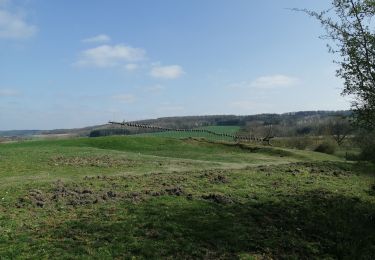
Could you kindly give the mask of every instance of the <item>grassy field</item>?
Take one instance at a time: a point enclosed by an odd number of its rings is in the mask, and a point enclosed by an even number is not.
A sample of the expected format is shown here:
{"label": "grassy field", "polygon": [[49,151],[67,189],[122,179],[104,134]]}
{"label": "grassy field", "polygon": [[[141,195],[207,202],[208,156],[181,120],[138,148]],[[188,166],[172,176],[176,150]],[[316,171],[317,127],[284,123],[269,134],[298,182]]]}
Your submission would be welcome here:
{"label": "grassy field", "polygon": [[158,137],[130,136],[125,137],[81,138],[0,144],[0,259],[48,259],[52,258],[71,259],[203,259],[312,259],[316,258],[337,259],[375,259],[375,195],[374,166],[364,163],[347,162],[338,157],[309,151],[224,143],[217,143],[196,139],[173,139]]}
{"label": "grassy field", "polygon": [[[234,141],[232,137],[222,136],[212,135],[214,134],[203,132],[191,132],[171,131],[166,131],[162,132],[157,132],[151,133],[139,134],[139,136],[149,136],[158,137],[175,138],[182,139],[191,137],[192,138],[203,138],[207,140],[214,141],[227,141],[229,142]],[[240,130],[240,126],[208,126],[204,127],[199,127],[195,129],[202,129],[212,131],[216,133],[222,133],[227,134],[234,135]]]}

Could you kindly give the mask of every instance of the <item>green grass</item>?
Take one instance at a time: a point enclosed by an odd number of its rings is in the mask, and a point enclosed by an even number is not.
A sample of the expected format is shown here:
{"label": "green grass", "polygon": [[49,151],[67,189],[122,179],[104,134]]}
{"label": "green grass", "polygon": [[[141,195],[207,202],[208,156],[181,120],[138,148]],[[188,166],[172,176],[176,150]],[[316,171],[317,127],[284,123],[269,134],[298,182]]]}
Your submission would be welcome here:
{"label": "green grass", "polygon": [[249,145],[207,142],[203,140],[130,136],[126,137],[82,138],[63,140],[33,141],[0,145],[0,259],[47,259],[51,258],[70,259],[188,259],[270,259],[373,259],[375,255],[375,195],[374,168],[371,164],[347,162],[335,156],[306,151]]}
{"label": "green grass", "polygon": [[[226,141],[230,142],[234,141],[232,137],[222,136],[218,136],[210,133],[202,132],[193,132],[171,131],[162,131],[164,132],[159,132],[139,134],[137,135],[139,136],[146,137],[144,136],[151,137],[156,137],[175,138],[179,139],[190,138],[203,138],[207,140],[214,141]],[[208,126],[204,127],[199,127],[195,129],[202,129],[212,131],[216,133],[220,133],[234,135],[240,130],[240,126]]]}
{"label": "green grass", "polygon": [[238,126],[207,126],[205,127],[201,127],[198,129],[203,129],[213,131],[218,133],[222,133],[235,134],[240,130],[240,127]]}

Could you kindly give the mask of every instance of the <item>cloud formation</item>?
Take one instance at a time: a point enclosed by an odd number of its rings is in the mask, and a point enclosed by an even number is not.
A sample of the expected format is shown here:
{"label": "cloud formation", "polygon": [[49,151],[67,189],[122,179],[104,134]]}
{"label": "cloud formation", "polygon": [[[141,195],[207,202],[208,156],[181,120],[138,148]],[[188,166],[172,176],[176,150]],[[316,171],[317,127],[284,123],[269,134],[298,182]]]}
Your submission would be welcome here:
{"label": "cloud formation", "polygon": [[124,103],[134,103],[135,99],[136,99],[134,95],[128,94],[120,94],[112,96],[112,99],[123,102]]}
{"label": "cloud formation", "polygon": [[104,34],[100,34],[98,35],[97,35],[93,37],[87,38],[82,40],[82,42],[87,43],[101,43],[110,42],[111,40],[111,39],[108,35]]}
{"label": "cloud formation", "polygon": [[296,85],[297,84],[299,80],[296,78],[284,75],[278,74],[277,75],[265,76],[260,77],[251,82],[250,86],[260,88],[267,88],[284,87],[288,87]]}
{"label": "cloud formation", "polygon": [[248,110],[254,108],[257,104],[253,102],[244,100],[239,100],[241,101],[234,101],[230,103],[230,106],[241,109]]}
{"label": "cloud formation", "polygon": [[21,95],[22,94],[18,91],[9,89],[0,89],[0,97],[12,97]]}
{"label": "cloud formation", "polygon": [[275,74],[277,75],[263,76],[259,77],[254,80],[250,81],[245,81],[234,83],[229,85],[229,88],[242,89],[256,88],[263,89],[272,89],[290,87],[294,86],[300,82],[301,81],[297,78],[288,76],[280,74]]}
{"label": "cloud formation", "polygon": [[[33,25],[27,23],[21,16],[14,14],[11,13],[5,10],[0,10],[0,38],[7,39],[22,39],[29,38],[33,36],[37,33],[37,27]],[[3,5],[7,4],[4,1],[2,5]]]}
{"label": "cloud formation", "polygon": [[165,86],[158,84],[155,85],[146,87],[143,89],[148,92],[160,92],[164,90],[165,90]]}
{"label": "cloud formation", "polygon": [[146,54],[145,50],[121,44],[117,45],[103,45],[93,48],[82,51],[78,60],[74,65],[78,66],[89,67],[102,67],[100,68],[119,66],[124,65],[124,63],[140,61],[146,58]]}
{"label": "cloud formation", "polygon": [[130,64],[127,64],[124,66],[127,71],[134,71],[134,70],[138,69],[139,65],[138,67],[138,64],[132,63],[128,63]]}
{"label": "cloud formation", "polygon": [[152,68],[150,74],[151,76],[156,78],[171,79],[175,79],[180,77],[185,73],[181,66],[177,65],[161,66],[159,65]]}

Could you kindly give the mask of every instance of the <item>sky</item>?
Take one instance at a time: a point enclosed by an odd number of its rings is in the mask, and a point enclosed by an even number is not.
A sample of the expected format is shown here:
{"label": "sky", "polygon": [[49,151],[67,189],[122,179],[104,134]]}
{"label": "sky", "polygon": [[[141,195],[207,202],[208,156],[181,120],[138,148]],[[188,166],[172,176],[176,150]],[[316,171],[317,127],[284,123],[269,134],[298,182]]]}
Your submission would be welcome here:
{"label": "sky", "polygon": [[324,0],[132,0],[0,0],[0,130],[73,128],[106,123],[110,120],[127,121],[170,116],[231,114],[244,115],[263,113],[279,113],[308,110],[342,110],[351,108],[349,101],[340,95],[343,85],[341,80],[335,77],[336,65],[332,63],[333,57],[327,51],[326,42],[318,38],[324,33],[318,22],[302,13],[292,11],[288,8],[305,8],[318,11],[328,8],[330,1]]}

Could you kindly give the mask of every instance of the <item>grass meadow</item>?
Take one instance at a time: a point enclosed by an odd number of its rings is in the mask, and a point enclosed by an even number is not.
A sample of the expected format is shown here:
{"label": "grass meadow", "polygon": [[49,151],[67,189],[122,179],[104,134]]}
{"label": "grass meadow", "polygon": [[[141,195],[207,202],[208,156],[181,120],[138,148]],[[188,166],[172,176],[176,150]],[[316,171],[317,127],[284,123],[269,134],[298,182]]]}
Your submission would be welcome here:
{"label": "grass meadow", "polygon": [[0,259],[113,259],[315,259],[373,259],[375,255],[375,195],[374,166],[366,163],[354,163],[333,155],[292,149],[269,147],[257,145],[207,141],[193,138],[178,139],[155,136],[119,136],[94,138],[75,138],[63,140],[42,140],[0,144]]}

